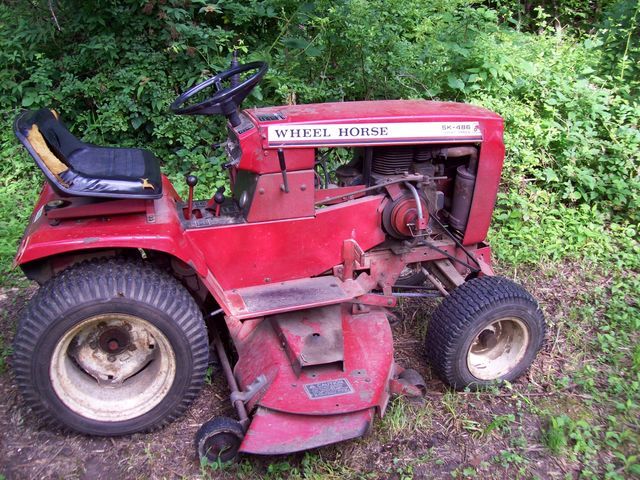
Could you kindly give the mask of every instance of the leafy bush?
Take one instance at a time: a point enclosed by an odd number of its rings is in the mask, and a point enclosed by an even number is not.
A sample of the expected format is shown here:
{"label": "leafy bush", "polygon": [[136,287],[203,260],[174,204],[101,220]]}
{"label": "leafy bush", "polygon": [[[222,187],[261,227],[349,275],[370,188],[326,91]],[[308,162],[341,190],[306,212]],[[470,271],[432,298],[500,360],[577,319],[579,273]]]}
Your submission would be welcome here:
{"label": "leafy bush", "polygon": [[[365,99],[414,98],[466,101],[491,108],[505,117],[507,155],[493,237],[498,239],[498,254],[508,261],[530,261],[596,252],[624,252],[618,262],[628,262],[637,251],[640,187],[638,167],[640,108],[632,93],[637,89],[638,21],[637,1],[601,2],[594,11],[588,2],[530,3],[527,11],[517,2],[371,0],[296,2],[290,0],[210,1],[202,0],[96,1],[6,2],[0,6],[0,111],[8,124],[19,108],[56,107],[75,133],[95,143],[147,146],[163,160],[163,169],[184,192],[183,174],[197,170],[203,191],[225,181],[217,162],[222,154],[209,146],[225,136],[220,118],[186,118],[168,114],[167,106],[181,90],[227,66],[233,49],[239,49],[243,61],[262,59],[269,61],[272,71],[244,106]],[[8,136],[3,134],[2,157],[20,165],[3,176],[5,198],[17,189],[28,192],[23,211],[41,179]],[[19,236],[26,213],[5,226],[2,267]],[[558,28],[573,21],[574,29]]]}

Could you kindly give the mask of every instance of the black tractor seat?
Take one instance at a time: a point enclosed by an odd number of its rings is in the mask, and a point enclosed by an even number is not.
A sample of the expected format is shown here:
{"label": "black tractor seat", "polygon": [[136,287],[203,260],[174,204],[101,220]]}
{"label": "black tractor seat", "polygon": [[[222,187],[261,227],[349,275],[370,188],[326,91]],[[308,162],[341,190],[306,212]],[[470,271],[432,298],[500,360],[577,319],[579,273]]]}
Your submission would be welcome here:
{"label": "black tractor seat", "polygon": [[154,199],[162,196],[162,185],[159,160],[148,150],[112,147],[102,147],[82,142],[72,135],[60,120],[57,112],[47,109],[41,109],[36,111],[27,111],[18,116],[14,125],[15,134],[31,155],[55,190],[66,195],[92,197]]}

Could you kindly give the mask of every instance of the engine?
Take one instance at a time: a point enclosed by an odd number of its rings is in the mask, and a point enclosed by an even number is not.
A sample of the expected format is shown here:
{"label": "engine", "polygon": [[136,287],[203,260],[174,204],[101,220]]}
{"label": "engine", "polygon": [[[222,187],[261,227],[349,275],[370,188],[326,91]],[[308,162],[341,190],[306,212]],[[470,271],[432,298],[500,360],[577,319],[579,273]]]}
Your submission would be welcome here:
{"label": "engine", "polygon": [[355,149],[352,161],[336,170],[336,175],[340,186],[364,185],[369,186],[381,185],[394,178],[408,174],[423,175],[424,181],[418,183],[417,195],[420,199],[420,209],[417,204],[415,192],[403,185],[404,193],[396,196],[388,204],[383,214],[383,222],[385,229],[391,236],[399,239],[413,237],[415,233],[414,229],[420,213],[425,220],[430,216],[436,216],[441,221],[461,232],[465,231],[475,184],[478,156],[478,147],[471,145],[407,145],[405,146],[373,147]]}

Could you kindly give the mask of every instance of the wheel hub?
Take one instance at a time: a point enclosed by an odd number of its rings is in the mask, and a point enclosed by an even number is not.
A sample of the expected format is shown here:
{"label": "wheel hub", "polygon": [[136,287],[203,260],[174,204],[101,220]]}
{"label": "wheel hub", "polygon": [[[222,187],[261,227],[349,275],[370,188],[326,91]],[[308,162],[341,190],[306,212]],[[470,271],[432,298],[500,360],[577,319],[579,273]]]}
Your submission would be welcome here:
{"label": "wheel hub", "polygon": [[485,329],[479,334],[477,338],[477,343],[478,341],[477,347],[482,350],[488,349],[492,349],[496,347],[498,342],[498,339],[494,331],[489,329]]}
{"label": "wheel hub", "polygon": [[51,362],[50,373],[51,382],[58,397],[70,408],[88,418],[105,421],[117,421],[138,416],[150,410],[162,399],[173,383],[176,373],[175,355],[165,335],[149,322],[136,316],[115,313],[95,316],[82,321],[64,335],[55,348]]}
{"label": "wheel hub", "polygon": [[467,355],[467,365],[472,375],[481,380],[495,380],[505,376],[519,364],[525,355],[529,342],[529,332],[522,320],[515,318],[507,318],[494,321],[479,332],[471,343]]}
{"label": "wheel hub", "polygon": [[73,339],[67,353],[75,360],[76,365],[83,371],[95,379],[99,384],[116,386],[121,384],[147,367],[155,358],[157,354],[154,349],[156,341],[150,329],[140,322],[127,322],[123,319],[114,315],[97,324],[93,323],[80,331]]}
{"label": "wheel hub", "polygon": [[103,351],[109,354],[116,355],[121,353],[129,348],[131,339],[126,329],[118,327],[106,328],[99,336],[98,343]]}

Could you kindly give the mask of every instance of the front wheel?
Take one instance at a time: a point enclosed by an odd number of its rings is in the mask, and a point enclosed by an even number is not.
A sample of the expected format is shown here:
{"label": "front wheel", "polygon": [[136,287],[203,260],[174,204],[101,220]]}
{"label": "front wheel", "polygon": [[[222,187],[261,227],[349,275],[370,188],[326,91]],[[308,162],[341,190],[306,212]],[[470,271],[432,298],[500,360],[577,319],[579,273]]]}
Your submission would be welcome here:
{"label": "front wheel", "polygon": [[143,263],[119,260],[89,262],[73,266],[45,284],[31,301],[19,325],[14,344],[14,361],[16,380],[26,402],[37,415],[49,423],[83,433],[97,435],[121,435],[158,428],[178,417],[196,396],[202,384],[208,361],[207,333],[200,311],[189,293],[170,275]]}
{"label": "front wheel", "polygon": [[448,384],[457,389],[484,387],[496,381],[513,381],[525,372],[531,365],[544,340],[546,327],[543,315],[534,298],[520,286],[505,278],[485,276],[468,281],[457,288],[436,309],[429,324],[426,339],[426,352],[435,373]]}

